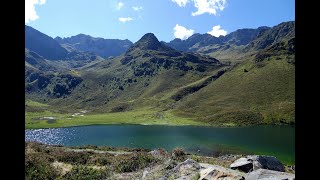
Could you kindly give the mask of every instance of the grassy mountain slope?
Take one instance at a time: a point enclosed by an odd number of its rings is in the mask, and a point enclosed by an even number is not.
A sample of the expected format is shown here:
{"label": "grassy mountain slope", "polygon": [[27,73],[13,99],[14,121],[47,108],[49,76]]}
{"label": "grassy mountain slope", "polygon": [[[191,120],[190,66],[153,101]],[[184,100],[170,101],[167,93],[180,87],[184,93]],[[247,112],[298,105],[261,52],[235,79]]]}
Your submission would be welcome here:
{"label": "grassy mountain slope", "polygon": [[[270,29],[266,28],[253,40],[247,45],[243,45],[247,41],[235,42],[239,51],[234,51],[230,47],[231,55],[241,54],[241,61],[233,66],[225,64],[212,57],[188,52],[179,52],[160,41],[151,33],[145,35],[128,49],[126,53],[108,60],[98,60],[92,61],[78,68],[57,73],[36,72],[35,75],[26,77],[27,91],[27,98],[49,105],[49,109],[41,108],[41,113],[32,112],[27,114],[28,128],[43,127],[54,127],[76,125],[117,123],[160,124],[168,124],[221,125],[226,126],[256,124],[276,124],[280,123],[289,124],[294,123],[295,103],[295,43],[294,22],[286,22]],[[60,118],[56,123],[51,124],[41,121],[31,120],[46,115],[54,115]],[[71,117],[71,114],[82,110],[88,110],[89,113],[81,117]],[[39,82],[46,82],[44,86],[39,86]],[[67,119],[73,118],[73,122]],[[236,35],[229,39],[234,39]]]}
{"label": "grassy mountain slope", "polygon": [[219,69],[224,66],[217,60],[213,58],[185,53],[180,53],[160,43],[153,34],[146,34],[123,55],[108,61],[104,61],[94,64],[83,69],[79,73],[84,80],[81,85],[76,88],[72,94],[64,99],[57,99],[52,101],[53,104],[59,104],[69,108],[88,108],[92,110],[103,112],[118,112],[136,109],[139,107],[158,107],[159,100],[154,101],[153,99],[168,93],[178,88],[194,82],[206,76],[215,70]]}
{"label": "grassy mountain slope", "polygon": [[203,121],[215,124],[239,124],[274,123],[294,123],[295,115],[295,62],[294,51],[295,53],[294,39],[283,38],[276,43],[272,43],[268,48],[261,51],[255,55],[250,57],[234,67],[229,71],[215,81],[211,83],[206,87],[180,101],[178,107],[175,111],[176,115],[191,116],[200,121]]}

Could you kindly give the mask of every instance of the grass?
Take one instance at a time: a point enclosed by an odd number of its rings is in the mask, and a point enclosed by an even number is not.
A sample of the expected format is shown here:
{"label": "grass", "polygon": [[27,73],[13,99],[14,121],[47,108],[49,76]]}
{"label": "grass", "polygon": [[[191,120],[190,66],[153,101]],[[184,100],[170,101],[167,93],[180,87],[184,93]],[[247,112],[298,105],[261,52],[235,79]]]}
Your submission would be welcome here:
{"label": "grass", "polygon": [[[78,87],[66,98],[51,99],[48,105],[30,100],[26,102],[26,128],[62,127],[101,124],[132,124],[155,125],[190,125],[233,126],[259,124],[294,124],[295,118],[295,66],[287,62],[287,56],[282,55],[269,58],[257,63],[253,62],[250,58],[240,63],[217,79],[209,82],[206,86],[195,91],[185,93],[181,99],[175,100],[171,98],[184,89],[193,87],[203,83],[221,67],[203,73],[195,72],[185,72],[177,70],[164,70],[160,68],[157,76],[138,77],[132,76],[131,70],[124,75],[124,70],[118,61],[114,61],[113,68],[105,68],[83,75],[84,82]],[[82,117],[71,117],[72,113],[76,113],[79,109],[92,111]],[[54,122],[33,120],[45,116],[54,116],[59,118]],[[114,68],[122,70],[114,74]],[[119,91],[120,86],[125,88]],[[126,81],[131,78],[131,83]]]}
{"label": "grass", "polygon": [[29,99],[25,101],[27,102],[26,103],[25,102],[26,106],[35,107],[48,107],[49,105],[35,101]]}
{"label": "grass", "polygon": [[[83,116],[78,116],[72,117],[70,113],[55,113],[50,111],[36,112],[26,112],[26,116],[25,127],[27,129],[48,128],[67,127],[73,126],[94,125],[99,125],[106,124],[104,125],[113,124],[129,124],[152,125],[195,125],[204,126],[209,124],[195,121],[191,120],[193,119],[175,116],[169,111],[164,112],[160,112],[153,110],[144,109],[139,111],[118,112],[114,113],[94,114],[86,114]],[[57,117],[56,123],[49,123],[45,120],[35,120],[44,117],[49,117],[47,116]],[[162,114],[161,118],[156,114]]]}
{"label": "grass", "polygon": [[[177,104],[177,108],[173,112],[174,115],[186,117],[192,117],[200,121],[216,124],[218,123],[232,126],[240,124],[244,125],[265,123],[272,124],[282,123],[287,124],[294,123],[295,119],[295,66],[286,62],[286,57],[274,57],[268,60],[264,60],[262,65],[248,60],[234,67],[231,71],[227,72],[218,79],[207,86],[192,94],[186,97]],[[245,68],[248,72],[244,72]]]}

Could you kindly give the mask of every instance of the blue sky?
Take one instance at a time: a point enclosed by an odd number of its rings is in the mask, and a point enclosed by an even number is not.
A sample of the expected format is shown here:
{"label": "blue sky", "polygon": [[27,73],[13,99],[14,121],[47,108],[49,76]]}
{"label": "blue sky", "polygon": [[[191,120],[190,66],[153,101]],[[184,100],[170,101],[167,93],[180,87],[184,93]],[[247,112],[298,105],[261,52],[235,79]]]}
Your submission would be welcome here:
{"label": "blue sky", "polygon": [[209,33],[215,36],[224,35],[242,28],[256,28],[260,26],[274,26],[282,22],[295,20],[295,5],[294,0],[25,0],[26,4],[26,24],[52,37],[70,37],[81,33],[90,35],[94,37],[101,37],[111,39],[128,39],[135,42],[141,38],[145,33],[152,32],[161,40],[167,42],[177,37],[183,39],[185,39],[195,33]]}

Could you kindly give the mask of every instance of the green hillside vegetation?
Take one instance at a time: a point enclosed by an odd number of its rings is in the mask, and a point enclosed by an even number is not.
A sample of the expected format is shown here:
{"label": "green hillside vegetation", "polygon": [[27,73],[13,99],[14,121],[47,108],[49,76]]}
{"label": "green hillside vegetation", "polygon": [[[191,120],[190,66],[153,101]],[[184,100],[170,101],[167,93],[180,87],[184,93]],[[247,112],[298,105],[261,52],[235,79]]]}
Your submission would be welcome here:
{"label": "green hillside vegetation", "polygon": [[285,57],[278,57],[279,59],[274,57],[269,60],[257,63],[248,60],[243,63],[238,65],[233,69],[217,80],[201,90],[187,97],[179,103],[179,107],[174,112],[178,115],[193,117],[199,121],[209,122],[214,124],[218,123],[247,124],[274,123],[294,123],[295,103],[295,93],[294,89],[295,85],[295,70],[294,65],[288,63]]}
{"label": "green hillside vegetation", "polygon": [[[32,65],[26,62],[26,122],[26,128],[54,127],[99,124],[153,124],[233,126],[255,124],[294,124],[295,120],[295,45],[294,22],[286,22],[272,28],[263,28],[258,33],[252,30],[240,31],[232,35],[228,42],[234,47],[221,51],[227,55],[223,61],[213,58],[215,53],[219,53],[219,49],[208,55],[188,52],[180,52],[159,41],[152,33],[148,33],[121,55],[107,60],[97,59],[77,64],[77,60],[64,60],[69,66],[58,61],[45,60],[46,64],[40,62]],[[60,70],[49,72],[40,69],[43,65]],[[71,115],[84,110],[89,111],[81,116],[73,116]],[[257,33],[250,36],[249,34],[241,35],[241,33],[247,33],[251,31]],[[54,121],[42,118],[51,116],[55,117]],[[206,41],[207,45],[202,48],[209,48],[213,45]],[[238,63],[225,63],[229,59],[236,61]]]}

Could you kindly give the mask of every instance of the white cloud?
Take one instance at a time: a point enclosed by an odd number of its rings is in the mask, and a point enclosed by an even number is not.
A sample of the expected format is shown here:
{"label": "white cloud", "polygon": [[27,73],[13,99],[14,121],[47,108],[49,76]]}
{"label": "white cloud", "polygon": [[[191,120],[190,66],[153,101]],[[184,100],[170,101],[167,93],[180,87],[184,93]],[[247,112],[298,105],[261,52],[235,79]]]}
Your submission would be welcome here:
{"label": "white cloud", "polygon": [[36,12],[35,9],[35,5],[41,5],[45,4],[46,0],[25,0],[25,23],[28,23],[35,20],[39,18],[39,17]]}
{"label": "white cloud", "polygon": [[224,36],[227,34],[227,31],[223,30],[220,25],[216,25],[218,26],[213,26],[212,30],[208,32],[207,33],[213,36],[218,37],[221,35]]}
{"label": "white cloud", "polygon": [[134,6],[131,8],[135,11],[139,11],[143,9],[143,7],[141,6]]}
{"label": "white cloud", "polygon": [[117,4],[117,9],[120,10],[124,5],[124,3],[120,2]]}
{"label": "white cloud", "polygon": [[194,35],[194,30],[190,29],[186,29],[186,28],[177,24],[176,25],[174,28],[174,34],[175,38],[178,38],[184,40],[191,36],[193,33]]}
{"label": "white cloud", "polygon": [[197,9],[197,11],[196,12],[192,12],[192,16],[195,16],[200,15],[206,13],[212,14],[216,15],[218,10],[222,11],[225,7],[226,5],[226,0],[192,0],[194,1],[194,5]]}
{"label": "white cloud", "polygon": [[178,4],[178,6],[182,7],[186,6],[186,4],[190,1],[188,0],[171,0],[174,2]]}
{"label": "white cloud", "polygon": [[217,15],[217,11],[223,11],[226,6],[227,0],[172,0],[172,2],[175,2],[178,6],[182,7],[186,6],[187,3],[191,2],[193,3],[195,8],[197,8],[197,11],[192,13],[191,15],[194,16],[201,15],[207,13]]}
{"label": "white cloud", "polygon": [[130,17],[120,17],[118,20],[123,23],[130,21],[131,21],[134,19]]}

